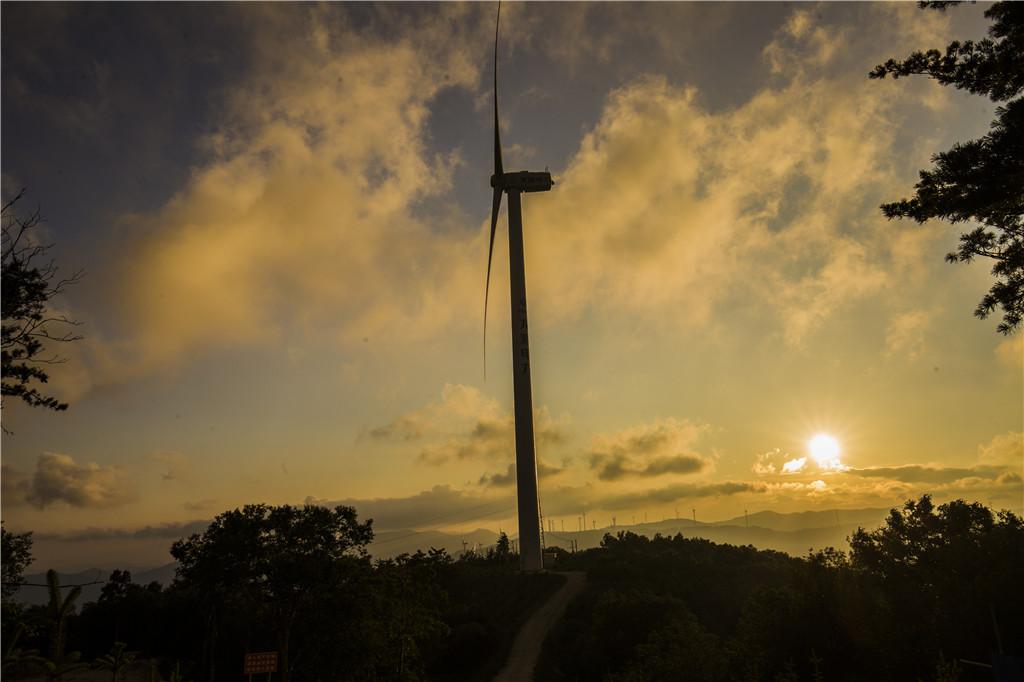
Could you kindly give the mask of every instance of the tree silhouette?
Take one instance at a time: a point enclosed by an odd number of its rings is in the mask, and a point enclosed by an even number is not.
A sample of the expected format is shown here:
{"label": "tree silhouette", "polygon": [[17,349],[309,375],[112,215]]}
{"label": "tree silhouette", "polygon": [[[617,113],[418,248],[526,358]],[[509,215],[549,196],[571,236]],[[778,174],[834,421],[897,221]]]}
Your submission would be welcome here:
{"label": "tree silhouette", "polygon": [[67,619],[74,612],[75,602],[81,594],[82,590],[80,586],[72,587],[67,595],[62,595],[59,578],[55,570],[51,569],[47,571],[48,597],[47,613],[50,623],[50,661],[56,665],[63,663],[65,656],[66,631]]}
{"label": "tree silhouette", "polygon": [[496,561],[500,563],[504,563],[508,561],[512,554],[511,547],[511,542],[507,534],[501,531],[493,551],[493,555]]}
{"label": "tree silhouette", "polygon": [[23,573],[32,560],[32,533],[12,534],[0,525],[0,545],[2,545],[2,557],[0,557],[0,571],[2,571],[2,597],[5,603],[13,595],[24,581]]}
{"label": "tree silhouette", "polygon": [[[997,330],[1007,335],[1017,329],[1024,315],[1024,100],[1019,96],[1024,88],[1024,4],[1017,2],[995,2],[984,13],[992,21],[986,40],[950,42],[944,53],[936,49],[915,52],[902,61],[890,59],[870,72],[869,78],[900,77],[925,74],[939,82],[1007,104],[998,108],[989,133],[979,139],[954,145],[952,149],[933,156],[934,168],[922,171],[913,197],[880,206],[887,218],[911,218],[920,224],[934,217],[956,223],[967,222],[979,225],[960,236],[960,247],[946,256],[948,262],[969,262],[979,256],[995,260],[992,270],[996,280],[974,312],[982,320],[998,308],[1003,314]],[[921,6],[943,10],[953,2],[923,2]]]}
{"label": "tree silhouette", "polygon": [[885,638],[900,641],[901,655],[932,661],[940,653],[949,658],[983,659],[999,648],[996,624],[1002,627],[1004,641],[1024,641],[1024,630],[1016,614],[1024,611],[1024,599],[1019,588],[1019,569],[1024,563],[1024,521],[1005,509],[997,514],[980,504],[956,500],[936,507],[928,494],[907,502],[901,510],[892,510],[884,526],[870,532],[860,528],[851,538],[851,564],[882,597],[881,621],[889,631]]}
{"label": "tree silhouette", "polygon": [[39,243],[33,232],[43,220],[37,210],[24,219],[17,215],[15,205],[24,196],[22,192],[2,206],[0,217],[2,224],[2,313],[0,364],[2,368],[2,396],[19,398],[33,407],[43,407],[59,411],[67,409],[68,405],[52,396],[43,395],[34,383],[46,384],[50,376],[42,367],[64,361],[56,355],[44,356],[45,344],[76,341],[82,337],[70,331],[61,331],[80,324],[62,314],[54,312],[50,306],[52,299],[82,277],[80,270],[67,278],[57,278],[58,269],[53,261],[40,262],[52,246]]}
{"label": "tree silhouette", "polygon": [[108,578],[102,589],[98,601],[100,605],[112,608],[114,624],[113,635],[115,642],[120,642],[120,635],[121,607],[128,597],[133,585],[130,571],[115,569]]}
{"label": "tree silhouette", "polygon": [[[226,512],[216,517],[205,532],[173,544],[170,554],[179,561],[176,582],[184,586],[195,586],[215,605],[245,609],[266,615],[276,632],[282,682],[288,682],[291,667],[290,648],[293,628],[299,615],[326,592],[344,590],[353,573],[353,562],[367,562],[365,548],[373,538],[372,521],[360,523],[353,508],[341,506],[332,509],[309,505],[302,507],[257,504]],[[216,609],[212,607],[210,627],[216,627]]]}

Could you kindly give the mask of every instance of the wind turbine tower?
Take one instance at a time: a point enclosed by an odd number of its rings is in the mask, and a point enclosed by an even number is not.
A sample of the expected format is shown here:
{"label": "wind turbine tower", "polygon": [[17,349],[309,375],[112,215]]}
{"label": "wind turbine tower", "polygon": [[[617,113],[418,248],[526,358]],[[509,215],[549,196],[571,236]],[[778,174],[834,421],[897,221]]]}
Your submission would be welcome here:
{"label": "wind turbine tower", "polygon": [[523,571],[540,571],[543,566],[531,383],[521,201],[522,193],[549,191],[554,184],[549,172],[505,172],[502,163],[497,90],[498,31],[500,24],[500,3],[495,34],[494,63],[494,172],[489,181],[493,191],[484,316],[484,342],[486,350],[486,327],[489,280],[495,235],[502,194],[508,194],[508,213],[514,408],[520,562]]}

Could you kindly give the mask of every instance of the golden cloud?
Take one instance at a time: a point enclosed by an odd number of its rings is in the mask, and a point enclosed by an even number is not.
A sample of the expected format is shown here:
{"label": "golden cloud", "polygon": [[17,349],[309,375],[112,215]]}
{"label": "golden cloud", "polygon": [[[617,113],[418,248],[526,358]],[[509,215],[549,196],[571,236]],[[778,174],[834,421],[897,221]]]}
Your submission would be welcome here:
{"label": "golden cloud", "polygon": [[[283,22],[271,7],[266,30],[296,32],[288,52],[256,49],[252,76],[231,94],[221,129],[204,140],[209,159],[195,168],[186,186],[155,215],[136,217],[144,232],[121,284],[127,329],[123,364],[153,366],[183,357],[193,349],[281,343],[285,334],[305,334],[347,345],[372,336],[404,344],[478,324],[464,312],[478,307],[486,227],[475,233],[430,217],[418,209],[424,200],[449,201],[456,151],[431,152],[425,132],[435,96],[448,87],[477,90],[484,58],[485,14],[463,6],[445,6],[412,28],[395,15],[393,36],[366,36],[328,8],[311,8]],[[876,207],[906,178],[894,150],[907,122],[930,104],[920,88],[826,72],[834,58],[824,49],[839,39],[850,54],[887,48],[905,37],[886,27],[882,36],[824,34],[798,11],[769,51],[781,75],[737,108],[712,113],[701,105],[699,92],[659,76],[638,77],[608,95],[602,114],[558,178],[556,192],[526,201],[531,286],[547,293],[534,304],[539,324],[567,323],[592,308],[637,314],[670,326],[706,323],[725,300],[744,300],[775,315],[772,323],[785,340],[796,346],[832,316],[855,303],[898,287],[915,268],[891,266],[921,260],[920,244],[896,246]],[[930,36],[939,25],[927,18]]]}
{"label": "golden cloud", "polygon": [[593,437],[589,453],[590,466],[602,481],[614,481],[629,477],[651,477],[672,474],[687,474],[709,472],[714,467],[711,458],[695,451],[695,444],[711,429],[707,425],[669,418],[629,428],[613,434],[598,434]]}
{"label": "golden cloud", "polygon": [[61,453],[44,452],[37,460],[35,470],[30,477],[9,464],[3,466],[3,495],[6,503],[16,505],[27,503],[39,509],[60,503],[79,508],[108,508],[120,506],[137,499],[136,485],[120,469],[92,463],[80,464],[71,456]]}
{"label": "golden cloud", "polygon": [[[369,433],[372,438],[386,440],[423,441],[418,460],[432,465],[461,460],[490,460],[507,461],[513,457],[515,437],[513,414],[503,410],[494,399],[488,397],[474,387],[446,384],[442,391],[441,400],[401,415],[390,423],[372,429]],[[554,419],[545,407],[535,410],[535,439],[539,445],[559,445],[567,439],[567,418]]]}

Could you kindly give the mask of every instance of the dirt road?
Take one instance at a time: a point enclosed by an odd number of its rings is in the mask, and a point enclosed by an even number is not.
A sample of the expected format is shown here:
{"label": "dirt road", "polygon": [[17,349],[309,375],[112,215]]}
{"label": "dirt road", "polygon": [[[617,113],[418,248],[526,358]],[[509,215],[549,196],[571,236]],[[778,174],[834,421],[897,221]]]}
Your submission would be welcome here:
{"label": "dirt road", "polygon": [[566,572],[567,581],[560,590],[550,597],[530,618],[523,626],[516,637],[505,666],[494,679],[494,682],[527,682],[534,679],[534,672],[543,642],[553,625],[562,617],[568,604],[583,588],[585,581],[585,572]]}

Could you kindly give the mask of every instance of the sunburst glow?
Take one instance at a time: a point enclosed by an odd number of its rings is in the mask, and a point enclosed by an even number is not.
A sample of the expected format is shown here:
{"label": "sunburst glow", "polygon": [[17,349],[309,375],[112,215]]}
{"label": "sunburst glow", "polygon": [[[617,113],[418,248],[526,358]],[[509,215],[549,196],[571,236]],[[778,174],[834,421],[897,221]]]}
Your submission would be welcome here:
{"label": "sunburst glow", "polygon": [[840,470],[845,468],[840,461],[839,457],[841,450],[839,441],[834,437],[828,434],[820,433],[810,439],[807,445],[809,452],[819,467],[823,469],[831,469]]}

